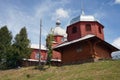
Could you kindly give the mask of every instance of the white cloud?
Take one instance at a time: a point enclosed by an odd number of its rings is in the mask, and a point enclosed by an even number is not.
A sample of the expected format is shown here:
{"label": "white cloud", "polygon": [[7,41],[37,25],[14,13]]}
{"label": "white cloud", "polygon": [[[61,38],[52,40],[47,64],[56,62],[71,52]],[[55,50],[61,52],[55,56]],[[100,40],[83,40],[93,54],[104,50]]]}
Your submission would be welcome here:
{"label": "white cloud", "polygon": [[120,37],[116,39],[115,39],[112,44],[113,45],[116,47],[120,49]]}
{"label": "white cloud", "polygon": [[117,52],[113,52],[111,55],[113,59],[120,59],[120,51],[115,51]]}
{"label": "white cloud", "polygon": [[[120,49],[120,37],[119,37],[115,39],[112,44],[113,45],[119,49]],[[120,51],[115,51],[117,52],[114,52],[111,54],[114,60],[115,59],[120,59]]]}
{"label": "white cloud", "polygon": [[[10,5],[6,6],[2,5],[4,6],[4,10],[3,8],[2,11],[0,7],[1,14],[0,12],[0,27],[6,25],[7,25],[9,29],[13,34],[15,36],[19,31],[22,27],[26,26],[28,32],[28,36],[31,41],[31,43],[37,43],[38,45],[39,39],[39,30],[40,18],[44,19],[43,20],[42,26],[43,24],[42,31],[42,39],[44,39],[42,43],[46,42],[45,41],[45,38],[48,33],[50,28],[54,26],[51,26],[55,24],[51,19],[53,16],[53,11],[54,13],[54,17],[57,18],[55,14],[55,11],[58,16],[59,14],[59,17],[65,18],[69,17],[67,11],[61,8],[58,10],[55,9],[60,6],[63,6],[71,1],[67,0],[65,0],[55,1],[54,2],[51,0],[46,0],[42,2],[35,5],[31,6],[32,7],[30,11],[33,11],[31,12],[26,12],[28,11],[24,10],[24,6],[23,8],[22,5],[25,6],[22,4],[21,6],[21,7],[20,7],[16,5]],[[11,4],[9,3],[7,1],[7,4]],[[5,4],[6,4],[6,3],[2,3]],[[54,20],[56,20],[55,18]]]}
{"label": "white cloud", "polygon": [[116,5],[117,4],[120,4],[120,0],[115,0]]}
{"label": "white cloud", "polygon": [[1,25],[0,26],[0,27],[6,25],[7,25],[10,31],[12,32],[13,36],[15,36],[18,32],[19,34],[20,29],[25,26],[27,28],[28,36],[32,43],[35,43],[39,41],[39,36],[38,38],[39,34],[39,17],[34,16],[36,15],[31,15],[27,12],[19,10],[20,9],[16,6],[18,8],[9,7],[8,6],[4,12],[3,11],[4,16],[0,16],[1,17],[2,17],[0,24],[1,23],[3,24]]}
{"label": "white cloud", "polygon": [[56,13],[57,17],[62,18],[68,18],[69,16],[68,11],[63,9],[64,8],[60,8],[56,10]]}
{"label": "white cloud", "polygon": [[[45,6],[49,3],[47,2],[45,3],[40,4],[42,5],[38,5],[34,6],[33,12],[34,11],[32,14],[29,14],[29,12],[24,11],[23,12],[19,6],[12,6],[6,7],[6,8],[2,13],[2,15],[0,15],[1,18],[0,21],[1,19],[0,24],[1,22],[0,27],[6,25],[7,25],[9,29],[13,34],[14,37],[18,32],[19,34],[20,29],[25,26],[26,27],[28,32],[28,36],[31,41],[31,43],[38,43],[39,41],[39,24],[40,24],[39,22],[41,17],[48,16],[48,15],[46,14],[50,12],[49,8],[51,7],[49,6],[50,7]],[[42,37],[45,37],[47,35],[47,31],[46,30],[43,30]],[[45,29],[45,27],[43,28]]]}

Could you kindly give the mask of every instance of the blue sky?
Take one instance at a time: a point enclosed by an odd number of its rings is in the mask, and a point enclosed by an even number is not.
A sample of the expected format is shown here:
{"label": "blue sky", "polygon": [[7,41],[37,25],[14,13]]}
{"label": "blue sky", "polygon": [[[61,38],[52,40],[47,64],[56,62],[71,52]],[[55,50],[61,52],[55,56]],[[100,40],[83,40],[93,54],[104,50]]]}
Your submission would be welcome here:
{"label": "blue sky", "polygon": [[26,26],[28,34],[29,39],[30,39],[32,44],[38,44],[39,42],[39,32],[40,18],[42,18],[42,44],[45,44],[45,39],[47,34],[49,33],[50,29],[55,27],[55,23],[57,18],[60,17],[61,23],[62,23],[61,26],[62,28],[66,29],[67,25],[69,25],[70,20],[75,17],[81,14],[81,1],[82,1],[85,14],[87,15],[91,15],[95,16],[95,18],[99,20],[101,24],[103,24],[105,28],[104,27],[105,39],[106,41],[114,45],[119,48],[120,48],[120,0],[0,0],[0,27],[7,25],[10,31],[12,32],[13,36],[14,36],[19,32],[22,27]]}

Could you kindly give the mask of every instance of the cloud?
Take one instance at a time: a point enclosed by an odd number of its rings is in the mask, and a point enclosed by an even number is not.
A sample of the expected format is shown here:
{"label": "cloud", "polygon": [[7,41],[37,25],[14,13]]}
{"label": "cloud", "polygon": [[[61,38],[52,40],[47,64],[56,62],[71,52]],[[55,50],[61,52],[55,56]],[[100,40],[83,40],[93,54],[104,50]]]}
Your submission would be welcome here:
{"label": "cloud", "polygon": [[[60,17],[65,18],[69,17],[68,14],[67,10],[65,10],[62,8],[56,9],[59,7],[61,7],[70,2],[69,0],[55,0],[57,1],[49,0],[47,0],[43,1],[37,1],[39,2],[31,5],[31,6],[22,4],[23,2],[24,1],[19,2],[19,5],[14,4],[17,2],[12,3],[12,2],[10,3],[6,1],[7,2],[0,2],[1,5],[2,3],[2,8],[0,4],[0,27],[6,25],[7,25],[9,29],[13,34],[14,37],[18,32],[19,34],[20,29],[25,26],[26,26],[28,34],[28,36],[31,41],[31,43],[35,43],[38,44],[39,40],[39,31],[40,23],[40,19],[41,17],[43,21],[42,26],[42,40],[43,42],[41,43],[45,43],[45,38],[48,33],[50,29],[55,24],[52,20],[51,21],[52,17],[58,18],[55,16],[58,15]],[[53,16],[53,11],[55,15],[56,13],[56,15]],[[7,6],[4,5],[7,4]],[[56,20],[55,18],[54,20]]]}
{"label": "cloud", "polygon": [[63,22],[64,22],[64,23],[61,23],[63,24],[65,25],[63,26],[67,25],[65,23],[67,23],[70,17],[71,9],[64,9],[61,7],[59,8],[57,8],[53,11],[51,19],[52,21],[56,21],[57,17],[58,18]]}
{"label": "cloud", "polygon": [[115,39],[112,44],[113,45],[116,47],[120,49],[120,37],[116,39]]}
{"label": "cloud", "polygon": [[38,35],[39,37],[39,17],[36,17],[36,15],[31,15],[27,12],[19,10],[21,9],[17,6],[15,6],[15,8],[12,6],[8,6],[10,7],[6,7],[6,8],[2,13],[2,15],[0,15],[1,19],[1,22],[0,23],[2,23],[0,26],[0,27],[6,25],[7,25],[10,31],[12,32],[13,36],[13,37],[17,34],[18,34],[21,28],[25,26],[27,28],[28,36],[32,43],[33,42],[34,43],[40,41],[37,39],[39,39]]}
{"label": "cloud", "polygon": [[115,4],[120,4],[120,0],[115,0]]}
{"label": "cloud", "polygon": [[[41,3],[41,5],[37,4],[39,5],[36,5],[32,6],[32,12],[33,10],[32,14],[30,11],[30,13],[25,10],[23,10],[22,11],[23,7],[20,7],[16,5],[9,5],[9,7],[5,6],[3,7],[5,8],[2,12],[1,9],[0,10],[1,11],[0,16],[0,27],[6,25],[7,25],[9,29],[13,34],[14,37],[18,32],[19,34],[20,29],[25,26],[26,27],[28,32],[28,36],[32,43],[38,43],[39,41],[39,32],[40,18],[44,18],[46,15],[46,17],[50,16],[46,14],[49,13],[50,13],[50,8],[53,7],[49,5],[49,7],[45,5],[48,5],[49,4],[48,0],[47,2]],[[43,31],[42,36],[43,37],[45,37],[47,34],[47,30],[41,30]],[[45,26],[44,29],[46,28]]]}
{"label": "cloud", "polygon": [[60,8],[56,10],[56,15],[60,18],[68,18],[69,16],[68,11],[63,9],[64,8]]}
{"label": "cloud", "polygon": [[[115,39],[112,44],[113,45],[119,49],[120,49],[120,37],[119,37]],[[114,60],[115,59],[120,59],[120,50],[115,52],[114,52],[111,54]]]}
{"label": "cloud", "polygon": [[100,20],[104,18],[106,16],[105,12],[101,12],[99,11],[93,14],[94,15],[96,19]]}

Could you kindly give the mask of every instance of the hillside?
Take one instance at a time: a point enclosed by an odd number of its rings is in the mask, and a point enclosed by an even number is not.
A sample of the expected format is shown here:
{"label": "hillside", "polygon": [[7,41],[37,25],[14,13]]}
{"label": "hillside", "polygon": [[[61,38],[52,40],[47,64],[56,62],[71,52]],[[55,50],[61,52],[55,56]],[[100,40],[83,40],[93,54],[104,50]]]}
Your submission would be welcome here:
{"label": "hillside", "polygon": [[70,65],[59,67],[52,67],[47,69],[43,71],[40,71],[33,68],[35,67],[29,67],[17,69],[6,70],[4,71],[0,71],[0,80],[120,80],[120,60],[116,60],[114,61],[103,61],[92,63],[88,63],[76,65]]}

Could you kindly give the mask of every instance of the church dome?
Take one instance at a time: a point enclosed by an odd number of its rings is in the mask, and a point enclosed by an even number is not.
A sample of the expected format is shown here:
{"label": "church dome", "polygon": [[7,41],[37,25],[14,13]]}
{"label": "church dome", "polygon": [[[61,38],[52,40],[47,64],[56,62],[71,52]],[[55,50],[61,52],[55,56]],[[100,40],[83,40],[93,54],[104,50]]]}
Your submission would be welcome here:
{"label": "church dome", "polygon": [[65,36],[66,36],[66,31],[60,27],[60,23],[61,24],[59,19],[57,19],[56,24],[56,26],[52,31],[54,35]]}
{"label": "church dome", "polygon": [[65,30],[60,27],[55,27],[53,30],[53,34],[56,35],[64,36],[66,34]]}
{"label": "church dome", "polygon": [[83,12],[82,14],[74,18],[70,21],[70,25],[71,24],[75,23],[79,21],[97,21],[97,19],[95,19],[95,17],[91,15],[85,15]]}

